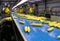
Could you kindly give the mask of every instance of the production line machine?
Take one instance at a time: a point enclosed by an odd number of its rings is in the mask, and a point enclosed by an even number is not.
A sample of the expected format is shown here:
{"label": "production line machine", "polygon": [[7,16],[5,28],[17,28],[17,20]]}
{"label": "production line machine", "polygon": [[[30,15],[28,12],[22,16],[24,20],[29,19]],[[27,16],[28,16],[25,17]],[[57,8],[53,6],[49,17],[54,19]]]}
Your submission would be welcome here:
{"label": "production line machine", "polygon": [[[52,41],[50,40],[56,41],[60,41],[60,32],[59,34],[60,30],[60,23],[55,21],[48,21],[46,17],[41,17],[32,15],[19,13],[15,12],[11,12],[11,16],[10,14],[11,17],[7,17],[3,19],[9,21],[14,21],[14,22],[16,25],[18,29],[19,33],[20,35],[21,33],[21,37],[22,36],[24,41]],[[1,23],[1,22],[0,21],[0,23]],[[45,37],[46,37],[46,38],[45,39]],[[47,38],[48,38],[48,39],[47,40]]]}

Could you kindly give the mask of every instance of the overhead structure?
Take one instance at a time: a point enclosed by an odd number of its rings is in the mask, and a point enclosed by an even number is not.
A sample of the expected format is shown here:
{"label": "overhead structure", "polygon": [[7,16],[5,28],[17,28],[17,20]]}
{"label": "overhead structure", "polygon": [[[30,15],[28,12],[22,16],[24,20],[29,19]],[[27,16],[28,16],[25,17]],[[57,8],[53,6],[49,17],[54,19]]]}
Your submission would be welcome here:
{"label": "overhead structure", "polygon": [[13,9],[22,4],[28,1],[29,0],[23,0],[21,1],[16,5],[11,9]]}

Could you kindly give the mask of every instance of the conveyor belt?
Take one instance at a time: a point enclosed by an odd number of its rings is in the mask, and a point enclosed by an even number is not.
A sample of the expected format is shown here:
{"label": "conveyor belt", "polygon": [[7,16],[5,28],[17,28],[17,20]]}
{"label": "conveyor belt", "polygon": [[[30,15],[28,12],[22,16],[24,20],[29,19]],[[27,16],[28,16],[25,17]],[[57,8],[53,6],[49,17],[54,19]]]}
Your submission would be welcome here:
{"label": "conveyor belt", "polygon": [[[42,23],[43,22],[38,21],[34,20],[36,21],[32,20],[27,20],[26,18],[22,18],[19,16],[14,15],[16,14],[11,14],[14,21],[18,29],[22,36],[24,40],[31,41],[52,41],[50,40],[56,41],[60,41],[60,39],[57,38],[58,35],[60,35],[60,29],[58,29],[54,27],[54,28],[55,29],[50,32],[47,31],[48,27],[49,28],[51,27],[47,24]],[[41,27],[37,27],[31,26],[31,23],[40,23],[43,25]],[[24,30],[24,28],[25,26],[29,26],[31,31],[29,32],[31,33],[26,33]],[[25,22],[23,25],[19,23],[20,20],[21,22],[21,20]],[[16,18],[13,17],[16,16]]]}

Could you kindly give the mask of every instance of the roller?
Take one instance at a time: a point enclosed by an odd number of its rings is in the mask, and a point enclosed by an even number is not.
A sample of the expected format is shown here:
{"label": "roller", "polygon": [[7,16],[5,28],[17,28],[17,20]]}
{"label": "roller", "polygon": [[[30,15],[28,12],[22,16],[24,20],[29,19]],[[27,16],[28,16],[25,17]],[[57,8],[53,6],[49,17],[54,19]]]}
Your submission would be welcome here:
{"label": "roller", "polygon": [[40,24],[32,23],[32,26],[42,26],[42,24]]}
{"label": "roller", "polygon": [[26,25],[24,28],[25,33],[26,32],[28,32],[28,27]]}
{"label": "roller", "polygon": [[60,35],[58,35],[57,38],[60,39]]}
{"label": "roller", "polygon": [[48,31],[49,32],[55,29],[53,28],[55,27],[51,27],[47,29]]}
{"label": "roller", "polygon": [[24,24],[24,22],[22,21],[18,22],[21,24]]}
{"label": "roller", "polygon": [[30,31],[30,27],[29,26],[25,26],[24,29],[25,32],[29,33]]}
{"label": "roller", "polygon": [[28,32],[30,32],[30,27],[28,25]]}

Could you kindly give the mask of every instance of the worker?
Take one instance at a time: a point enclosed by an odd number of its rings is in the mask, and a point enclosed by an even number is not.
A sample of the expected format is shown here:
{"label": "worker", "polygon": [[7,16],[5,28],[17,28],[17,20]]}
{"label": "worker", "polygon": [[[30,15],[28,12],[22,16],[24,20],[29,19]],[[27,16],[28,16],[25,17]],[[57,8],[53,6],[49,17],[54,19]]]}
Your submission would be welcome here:
{"label": "worker", "polygon": [[10,6],[8,5],[9,6],[5,6],[4,11],[5,15],[8,15],[6,16],[10,15]]}
{"label": "worker", "polygon": [[19,12],[22,13],[26,12],[25,11],[23,7],[20,7],[20,8]]}
{"label": "worker", "polygon": [[34,8],[30,5],[28,5],[29,9],[29,14],[34,15]]}

